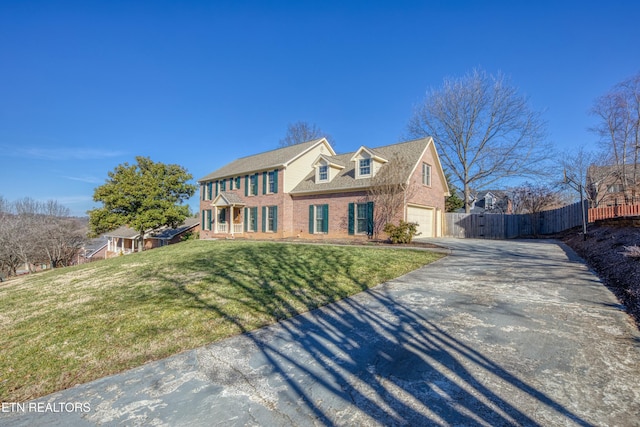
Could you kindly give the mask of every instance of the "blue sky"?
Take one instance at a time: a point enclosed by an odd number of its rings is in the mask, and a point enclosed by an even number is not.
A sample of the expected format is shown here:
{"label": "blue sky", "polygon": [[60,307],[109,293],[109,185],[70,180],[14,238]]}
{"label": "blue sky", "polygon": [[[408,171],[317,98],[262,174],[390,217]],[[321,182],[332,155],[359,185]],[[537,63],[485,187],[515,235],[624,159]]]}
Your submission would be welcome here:
{"label": "blue sky", "polygon": [[544,110],[551,142],[562,152],[582,146],[595,148],[595,136],[586,130],[595,123],[588,112],[595,98],[620,81],[640,71],[640,1],[348,1],[250,2],[80,1],[76,2],[5,0],[0,3],[0,194],[10,201],[27,196],[40,200],[55,199],[80,216],[93,207],[92,192],[118,163],[134,162],[137,155],[186,167],[196,179],[241,156],[276,148],[289,123],[302,120],[314,123],[333,136],[338,152],[352,151],[363,145],[373,147],[398,142],[404,132],[414,105],[422,100],[427,89],[440,86],[444,77],[462,75],[476,67],[507,74],[536,110]]}

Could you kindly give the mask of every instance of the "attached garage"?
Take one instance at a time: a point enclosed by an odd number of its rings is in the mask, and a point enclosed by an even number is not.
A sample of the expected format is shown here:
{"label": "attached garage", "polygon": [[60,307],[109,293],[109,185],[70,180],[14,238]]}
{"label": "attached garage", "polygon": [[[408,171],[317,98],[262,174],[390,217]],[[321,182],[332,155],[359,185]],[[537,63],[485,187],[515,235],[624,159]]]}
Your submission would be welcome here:
{"label": "attached garage", "polygon": [[418,237],[435,237],[435,209],[433,208],[414,206],[407,206],[407,221],[417,223],[418,225]]}

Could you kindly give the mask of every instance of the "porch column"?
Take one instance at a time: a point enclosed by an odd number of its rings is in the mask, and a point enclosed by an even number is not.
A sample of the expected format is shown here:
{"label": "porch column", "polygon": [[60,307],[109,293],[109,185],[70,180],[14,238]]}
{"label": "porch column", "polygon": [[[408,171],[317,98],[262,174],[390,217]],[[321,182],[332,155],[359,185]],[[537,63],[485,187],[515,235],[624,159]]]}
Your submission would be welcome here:
{"label": "porch column", "polygon": [[230,206],[229,207],[229,227],[231,236],[233,237],[234,233],[234,221],[233,223],[234,206],[232,205]]}
{"label": "porch column", "polygon": [[218,233],[218,210],[216,205],[214,205],[213,218],[212,217],[213,230],[212,230],[214,233]]}

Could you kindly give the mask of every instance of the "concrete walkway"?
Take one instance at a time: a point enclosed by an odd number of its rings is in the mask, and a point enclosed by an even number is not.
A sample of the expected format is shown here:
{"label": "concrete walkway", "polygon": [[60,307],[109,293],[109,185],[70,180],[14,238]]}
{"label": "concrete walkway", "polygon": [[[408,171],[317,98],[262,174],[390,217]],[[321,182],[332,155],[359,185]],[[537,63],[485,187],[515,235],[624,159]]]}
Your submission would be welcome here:
{"label": "concrete walkway", "polygon": [[0,413],[0,425],[219,425],[223,426],[338,425],[507,425],[554,426],[561,425],[640,426],[640,335],[616,300],[580,260],[553,241],[436,240],[453,250],[449,257],[349,299],[263,329],[45,397],[33,403],[46,410],[46,404],[83,403],[88,411],[53,413]]}

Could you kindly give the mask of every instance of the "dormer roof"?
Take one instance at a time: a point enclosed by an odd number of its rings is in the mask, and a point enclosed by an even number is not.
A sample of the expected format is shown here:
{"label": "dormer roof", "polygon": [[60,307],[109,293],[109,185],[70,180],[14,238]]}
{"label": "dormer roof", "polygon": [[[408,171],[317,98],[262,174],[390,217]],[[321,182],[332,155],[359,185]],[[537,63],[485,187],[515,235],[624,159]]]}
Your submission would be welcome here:
{"label": "dormer roof", "polygon": [[[330,182],[315,182],[315,171],[311,171],[290,193],[295,194],[300,194],[330,191],[349,191],[369,188],[373,182],[371,177],[356,179],[356,166],[357,154],[365,149],[370,156],[374,156],[385,161],[385,163],[390,163],[395,155],[409,160],[408,164],[402,165],[402,174],[408,182],[423,155],[433,142],[430,137],[402,143],[379,147],[374,150],[366,147],[361,147],[355,152],[330,157],[333,162],[346,165]],[[444,174],[441,181],[446,184]],[[436,162],[440,163],[435,153]],[[387,164],[381,167],[388,167],[391,165]],[[448,193],[447,187],[444,193]]]}
{"label": "dormer roof", "polygon": [[321,160],[325,160],[326,164],[332,167],[339,169],[344,169],[345,165],[335,157],[333,156],[328,156],[324,154],[322,154],[318,156],[318,157],[314,163],[313,162],[313,167],[317,167]]}
{"label": "dormer roof", "polygon": [[356,160],[361,157],[361,153],[366,152],[369,156],[371,158],[379,162],[387,164],[388,160],[384,158],[382,154],[377,150],[365,147],[366,146],[361,146],[353,155],[350,161],[352,162]]}

